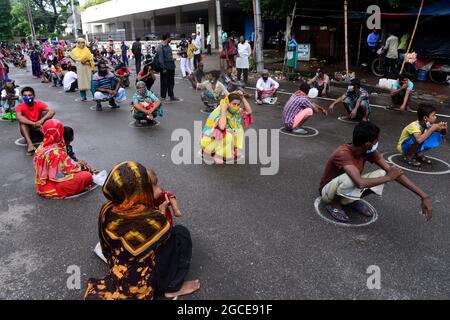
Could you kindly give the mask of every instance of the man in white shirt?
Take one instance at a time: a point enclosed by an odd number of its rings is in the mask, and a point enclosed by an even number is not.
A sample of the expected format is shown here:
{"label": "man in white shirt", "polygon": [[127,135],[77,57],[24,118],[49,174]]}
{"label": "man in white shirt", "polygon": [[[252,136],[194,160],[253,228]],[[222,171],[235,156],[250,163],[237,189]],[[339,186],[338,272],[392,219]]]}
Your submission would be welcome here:
{"label": "man in white shirt", "polygon": [[263,70],[261,74],[261,76],[257,82],[256,87],[256,93],[255,95],[256,101],[259,105],[264,104],[262,103],[270,100],[270,99],[275,97],[277,90],[279,87],[279,83],[272,79],[269,75],[269,74],[268,70]]}
{"label": "man in white shirt", "polygon": [[202,46],[201,41],[201,37],[196,35],[194,32],[192,35],[192,43],[196,46],[197,50],[195,51],[194,52],[194,69],[197,69],[198,63],[200,63],[201,59],[201,50]]}
{"label": "man in white shirt", "polygon": [[71,66],[69,70],[66,74],[63,79],[63,86],[65,91],[68,92],[74,92],[78,87],[77,79],[76,68],[75,66]]}
{"label": "man in white shirt", "polygon": [[241,81],[241,76],[243,72],[243,77],[244,85],[246,85],[248,81],[249,61],[249,57],[251,54],[251,49],[250,44],[246,41],[244,36],[240,36],[240,41],[238,45],[238,57],[236,58],[237,76],[238,81]]}
{"label": "man in white shirt", "polygon": [[398,49],[399,40],[397,36],[391,32],[390,32],[385,44],[384,49],[387,51],[386,56],[386,62],[387,66],[386,71],[386,75],[384,75],[388,78],[396,78],[397,69]]}
{"label": "man in white shirt", "polygon": [[207,55],[210,55],[211,57],[211,36],[209,32],[207,34],[206,45],[207,43]]}

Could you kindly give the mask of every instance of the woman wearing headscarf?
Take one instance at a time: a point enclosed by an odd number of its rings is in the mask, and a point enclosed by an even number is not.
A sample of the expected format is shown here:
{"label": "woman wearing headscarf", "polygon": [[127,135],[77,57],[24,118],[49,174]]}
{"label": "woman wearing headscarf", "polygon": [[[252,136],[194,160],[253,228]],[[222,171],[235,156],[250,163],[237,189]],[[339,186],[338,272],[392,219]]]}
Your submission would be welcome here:
{"label": "woman wearing headscarf", "polygon": [[160,101],[152,91],[147,90],[145,82],[139,80],[136,85],[137,90],[132,99],[133,111],[133,117],[136,121],[136,126],[142,126],[141,121],[146,121],[148,125],[155,124],[156,122],[154,118],[163,116],[163,109]]}
{"label": "woman wearing headscarf", "polygon": [[192,250],[189,232],[182,226],[171,227],[164,214],[169,201],[164,202],[159,208],[155,208],[151,182],[145,167],[136,162],[126,161],[115,166],[109,174],[103,187],[103,193],[108,200],[102,207],[99,218],[98,227],[101,249],[110,269],[103,279],[89,279],[84,298],[90,300],[147,299],[152,299],[156,291],[166,292],[166,297],[173,297],[184,294],[189,294],[199,289],[200,285],[199,280],[183,282],[188,272]]}
{"label": "woman wearing headscarf", "polygon": [[41,196],[47,198],[63,199],[68,196],[74,195],[80,193],[92,185],[93,181],[92,174],[80,164],[74,161],[66,152],[66,145],[64,141],[64,127],[60,120],[50,119],[44,123],[41,130],[44,136],[43,142],[39,146],[35,153],[34,159],[36,192]]}
{"label": "woman wearing headscarf", "polygon": [[53,60],[53,50],[49,41],[46,41],[44,44],[44,58],[47,60]]}
{"label": "woman wearing headscarf", "polygon": [[94,63],[93,56],[89,49],[86,46],[86,40],[80,37],[77,41],[77,46],[71,51],[70,55],[71,59],[76,62],[78,81],[78,86],[82,100],[83,101],[87,101],[87,95],[86,91],[91,91],[91,82],[92,72],[94,69]]}
{"label": "woman wearing headscarf", "polygon": [[32,73],[33,77],[38,78],[42,77],[41,76],[41,55],[42,53],[40,49],[38,44],[35,44],[32,51],[31,52],[30,57],[32,65]]}
{"label": "woman wearing headscarf", "polygon": [[244,129],[242,123],[243,120],[246,128],[252,122],[251,117],[252,110],[242,91],[237,91],[229,94],[220,102],[219,106],[212,111],[205,123],[202,134],[201,147],[203,154],[213,157],[216,164],[222,164],[226,161],[241,157],[239,151],[243,149],[244,135]]}

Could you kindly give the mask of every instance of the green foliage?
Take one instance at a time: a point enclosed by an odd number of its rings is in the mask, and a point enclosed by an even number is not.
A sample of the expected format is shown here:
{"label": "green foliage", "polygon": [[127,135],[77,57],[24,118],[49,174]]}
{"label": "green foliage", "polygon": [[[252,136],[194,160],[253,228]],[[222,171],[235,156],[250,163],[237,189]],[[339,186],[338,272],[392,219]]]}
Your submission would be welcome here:
{"label": "green foliage", "polygon": [[11,22],[11,5],[9,0],[0,0],[0,12],[2,12],[2,15],[0,21],[0,40],[10,40],[14,37],[12,37]]}
{"label": "green foliage", "polygon": [[84,5],[79,8],[83,11],[89,7],[95,6],[96,5],[101,4],[105,2],[109,1],[111,0],[87,0]]}
{"label": "green foliage", "polygon": [[[71,1],[69,0],[29,0],[35,28],[36,34],[39,37],[47,37],[53,35],[59,35],[64,31],[66,22],[71,13],[70,7]],[[31,32],[28,20],[26,2],[25,0],[11,0],[12,31],[13,35],[21,37],[31,37]],[[75,0],[73,5],[77,6],[79,2]]]}

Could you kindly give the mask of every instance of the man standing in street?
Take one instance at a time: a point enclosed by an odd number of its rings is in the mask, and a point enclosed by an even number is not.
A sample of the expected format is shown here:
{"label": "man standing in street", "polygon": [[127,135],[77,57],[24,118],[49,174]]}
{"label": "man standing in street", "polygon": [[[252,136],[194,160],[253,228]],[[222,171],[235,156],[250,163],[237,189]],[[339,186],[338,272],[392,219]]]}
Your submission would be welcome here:
{"label": "man standing in street", "polygon": [[201,37],[196,35],[194,32],[192,35],[192,42],[196,47],[197,48],[195,52],[194,50],[194,70],[197,69],[198,63],[200,63],[201,59],[201,50],[202,46],[201,41]]}
{"label": "man standing in street", "polygon": [[177,47],[179,51],[178,50],[180,57],[180,65],[182,77],[184,79],[192,73],[190,66],[190,62],[189,61],[187,52],[188,50],[189,43],[186,38],[184,34],[181,35],[182,40],[180,42]]}
{"label": "man standing in street", "polygon": [[243,76],[244,86],[246,85],[248,81],[249,61],[249,57],[251,54],[251,49],[250,44],[246,41],[244,36],[240,36],[240,42],[238,45],[238,56],[236,59],[236,65],[238,73],[237,74],[237,80],[241,82],[241,76],[243,72]]}
{"label": "man standing in street", "polygon": [[376,53],[378,49],[380,41],[380,35],[376,29],[373,29],[372,33],[369,34],[367,38],[367,49],[368,47],[367,56],[367,62],[369,67],[369,69],[372,62],[375,58],[376,57]]}
{"label": "man standing in street", "polygon": [[142,47],[139,36],[134,43],[132,45],[132,52],[135,58],[136,68],[136,74],[140,73],[141,67],[142,51]]}
{"label": "man standing in street", "polygon": [[396,78],[397,76],[397,68],[398,52],[398,48],[399,40],[397,36],[391,32],[389,32],[389,36],[386,41],[386,43],[384,48],[386,51],[386,64],[387,66],[386,71],[386,75],[385,73],[386,78]]}
{"label": "man standing in street", "polygon": [[207,34],[206,44],[207,46],[207,55],[211,56],[211,36],[209,32]]}
{"label": "man standing in street", "polygon": [[179,98],[175,97],[173,92],[175,80],[174,81],[175,73],[175,63],[173,58],[172,49],[170,45],[171,40],[170,33],[165,33],[162,38],[162,43],[158,47],[157,52],[160,66],[161,66],[160,82],[161,92],[161,99],[165,100],[168,93],[171,101],[179,101]]}

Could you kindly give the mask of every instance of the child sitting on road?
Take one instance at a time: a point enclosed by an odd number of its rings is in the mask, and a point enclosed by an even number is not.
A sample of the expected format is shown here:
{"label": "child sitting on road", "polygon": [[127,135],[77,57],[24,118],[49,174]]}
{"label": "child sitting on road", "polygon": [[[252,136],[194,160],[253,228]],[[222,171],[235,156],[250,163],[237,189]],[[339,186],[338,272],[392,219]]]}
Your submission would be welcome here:
{"label": "child sitting on road", "polygon": [[432,105],[422,104],[419,107],[417,112],[418,120],[411,123],[403,129],[397,147],[398,151],[403,155],[405,162],[409,165],[416,167],[420,167],[422,163],[431,164],[431,160],[423,155],[430,150],[436,148],[441,145],[443,135],[447,134],[448,127],[446,122],[442,122],[436,123],[436,110]]}
{"label": "child sitting on road", "polygon": [[63,71],[60,64],[58,63],[56,63],[52,66],[51,71],[52,77],[54,85],[52,86],[56,87],[59,83],[60,86],[63,86],[63,80],[64,74],[63,76]]}
{"label": "child sitting on road", "polygon": [[[155,203],[155,207],[158,207],[168,199],[173,210],[173,214],[177,217],[182,217],[183,215],[178,206],[177,201],[175,195],[170,192],[163,189],[158,185],[158,179],[156,173],[152,170],[148,168],[147,172],[149,176],[153,189]],[[169,205],[166,210],[165,214],[167,221],[169,221],[171,226],[173,226],[173,218],[171,210],[170,210]]]}
{"label": "child sitting on road", "polygon": [[72,128],[67,126],[64,126],[64,139],[66,146],[66,151],[70,158],[71,158],[78,163],[79,163],[84,171],[88,171],[92,174],[95,174],[99,171],[95,169],[90,166],[86,161],[77,159],[72,146],[71,145],[74,139],[74,132]]}
{"label": "child sitting on road", "polygon": [[18,104],[22,102],[22,99],[20,95],[19,91],[15,86],[13,82],[8,82],[5,86],[1,93],[1,103],[3,111],[2,119],[7,120],[12,120],[16,119],[15,108]]}

